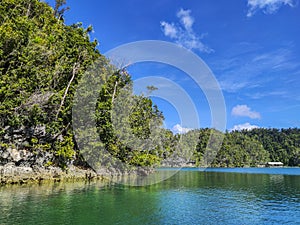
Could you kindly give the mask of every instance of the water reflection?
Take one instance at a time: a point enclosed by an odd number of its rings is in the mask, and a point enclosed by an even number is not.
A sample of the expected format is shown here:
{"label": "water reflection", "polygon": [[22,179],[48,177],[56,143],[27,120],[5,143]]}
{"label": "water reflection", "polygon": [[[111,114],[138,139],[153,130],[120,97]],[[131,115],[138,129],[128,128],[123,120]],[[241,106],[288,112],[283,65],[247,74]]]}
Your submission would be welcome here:
{"label": "water reflection", "polygon": [[[132,224],[259,224],[300,224],[300,176],[277,175],[267,174],[229,173],[188,170],[179,172],[169,179],[155,185],[140,187],[125,186],[108,182],[82,183],[78,182],[74,183],[45,185],[12,186],[0,188],[0,224]],[[168,176],[170,171],[158,171],[165,174],[155,174],[159,179],[163,176]]]}
{"label": "water reflection", "polygon": [[[162,195],[160,199],[161,206],[165,209],[164,213],[166,220],[171,219],[174,225],[179,220],[188,224],[196,222],[199,224],[218,224],[222,221],[222,224],[262,224],[266,223],[277,224],[287,223],[292,224],[300,224],[300,204],[300,176],[273,175],[261,174],[220,173],[210,172],[200,172],[186,171],[178,174],[168,181],[164,183],[166,189],[171,190],[167,192],[168,194]],[[188,201],[181,204],[181,198]]]}

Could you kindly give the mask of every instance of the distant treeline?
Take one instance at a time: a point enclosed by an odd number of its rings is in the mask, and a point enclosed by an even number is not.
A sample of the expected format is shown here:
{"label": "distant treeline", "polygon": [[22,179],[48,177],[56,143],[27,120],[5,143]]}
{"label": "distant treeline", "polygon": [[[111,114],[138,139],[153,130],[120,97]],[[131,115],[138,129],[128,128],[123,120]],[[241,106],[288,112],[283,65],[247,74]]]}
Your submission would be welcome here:
{"label": "distant treeline", "polygon": [[[274,161],[281,162],[286,166],[300,166],[300,129],[296,128],[281,129],[267,128],[257,128],[252,130],[247,130],[227,132],[224,134],[218,131],[211,129],[202,129],[190,132],[199,133],[199,139],[192,158],[196,163],[196,165],[201,165],[206,163],[203,160],[207,154],[207,152],[214,152],[214,157],[211,161],[211,166],[222,167],[232,167],[255,166],[263,165],[269,161]],[[209,137],[213,132],[215,138],[224,139],[219,149],[214,149],[207,145]],[[185,136],[191,136],[188,132]],[[215,140],[212,140],[212,145]]]}

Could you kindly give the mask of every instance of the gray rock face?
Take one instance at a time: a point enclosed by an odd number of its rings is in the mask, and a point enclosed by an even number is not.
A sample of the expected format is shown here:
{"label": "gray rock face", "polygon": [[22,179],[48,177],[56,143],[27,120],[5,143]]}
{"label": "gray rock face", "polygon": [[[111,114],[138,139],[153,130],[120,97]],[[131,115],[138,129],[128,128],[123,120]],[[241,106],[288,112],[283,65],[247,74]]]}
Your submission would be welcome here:
{"label": "gray rock face", "polygon": [[28,127],[22,126],[17,129],[8,126],[4,128],[5,134],[2,139],[4,143],[13,143],[17,145],[18,146],[25,146],[30,142],[32,138],[36,138],[38,139],[40,143],[45,143],[50,140],[54,138],[50,136],[50,135],[46,133],[46,126],[44,125],[38,125],[34,127]]}
{"label": "gray rock face", "polygon": [[2,148],[0,152],[0,166],[3,166],[10,162],[17,166],[22,166],[29,167],[35,165],[42,167],[44,167],[46,163],[52,160],[54,156],[53,157],[53,153],[43,151],[35,150],[35,152],[32,152],[28,150],[24,149],[22,149],[18,150],[14,148],[9,147],[7,148]]}
{"label": "gray rock face", "polygon": [[[91,169],[79,169],[82,168],[89,168],[87,164],[84,164],[80,161],[70,161],[65,171],[58,167],[49,166],[49,162],[57,162],[61,159],[55,155],[55,153],[48,150],[43,150],[40,146],[44,144],[48,144],[51,146],[57,140],[63,139],[62,134],[50,135],[46,132],[46,127],[41,125],[29,128],[24,126],[17,128],[5,127],[4,130],[5,134],[0,135],[0,184],[21,184],[31,182],[40,182],[44,180],[53,180],[54,182],[58,182],[63,179],[83,179],[87,180],[96,179],[101,179],[104,177],[117,177],[130,174],[145,175],[149,174],[150,171],[142,169],[130,171],[125,169],[114,166],[107,167],[107,166],[99,168],[96,172]],[[73,165],[81,166],[80,168]]]}
{"label": "gray rock face", "polygon": [[5,176],[18,176],[27,174],[31,174],[33,173],[33,169],[30,167],[16,167],[14,163],[9,163],[4,166],[3,166],[1,171],[0,174],[4,175]]}
{"label": "gray rock face", "polygon": [[54,156],[53,153],[47,152],[42,149],[29,147],[33,139],[38,141],[38,144],[50,143],[54,141],[54,137],[46,133],[46,125],[41,125],[33,127],[27,128],[29,127],[22,126],[17,129],[12,129],[14,128],[8,126],[4,128],[5,133],[0,140],[1,143],[3,143],[0,147],[0,166],[3,166],[12,161],[15,165],[29,167],[33,165],[37,165],[42,167],[48,162],[52,160]]}
{"label": "gray rock face", "polygon": [[51,167],[44,168],[36,166],[30,167],[26,167],[24,166],[20,167],[11,162],[4,166],[0,166],[0,185],[11,184],[22,184],[31,182],[35,182],[40,183],[44,181],[48,181],[59,182],[63,180],[84,180],[99,179],[103,179],[103,177],[96,174],[93,171],[89,170],[80,169],[76,167],[70,167],[67,171],[63,171],[57,167]]}

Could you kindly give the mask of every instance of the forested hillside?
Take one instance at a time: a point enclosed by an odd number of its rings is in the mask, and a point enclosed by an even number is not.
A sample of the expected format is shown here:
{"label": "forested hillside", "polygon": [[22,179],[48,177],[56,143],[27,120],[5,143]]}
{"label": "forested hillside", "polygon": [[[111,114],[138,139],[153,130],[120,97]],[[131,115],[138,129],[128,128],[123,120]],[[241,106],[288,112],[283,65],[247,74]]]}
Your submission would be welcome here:
{"label": "forested hillside", "polygon": [[[163,149],[156,149],[156,152],[144,154],[143,150],[127,149],[125,145],[117,140],[115,132],[112,127],[111,116],[112,103],[124,86],[132,84],[130,76],[125,70],[114,70],[105,58],[97,49],[97,40],[91,41],[89,37],[92,27],[85,28],[79,23],[68,26],[64,24],[63,13],[66,9],[63,1],[56,1],[55,10],[43,2],[36,0],[2,0],[0,7],[0,70],[1,77],[0,84],[0,154],[0,161],[2,165],[12,161],[19,165],[25,165],[29,166],[37,164],[41,166],[55,165],[64,168],[69,164],[82,161],[75,142],[72,130],[72,106],[77,85],[87,68],[97,61],[97,65],[102,65],[99,69],[103,76],[107,76],[107,82],[99,92],[99,100],[97,104],[95,115],[100,139],[111,154],[125,162],[134,165],[151,165],[160,161],[159,151],[163,153]],[[156,118],[161,125],[163,117],[160,111],[153,105],[151,100],[144,96],[130,96],[136,99],[136,104],[131,118],[132,132],[142,138],[147,138],[148,132],[149,120]]]}
{"label": "forested hillside", "polygon": [[72,97],[74,93],[74,88],[86,68],[95,60],[102,57],[96,48],[97,42],[89,42],[88,32],[92,31],[90,27],[86,29],[79,24],[68,26],[64,25],[62,15],[63,9],[59,9],[60,5],[54,10],[45,3],[35,0],[24,1],[20,0],[2,0],[0,7],[0,71],[1,75],[0,86],[0,105],[1,148],[22,150],[26,150],[32,164],[44,157],[42,164],[52,164],[54,160],[58,165],[63,166],[75,156],[73,138],[70,125],[71,117]]}

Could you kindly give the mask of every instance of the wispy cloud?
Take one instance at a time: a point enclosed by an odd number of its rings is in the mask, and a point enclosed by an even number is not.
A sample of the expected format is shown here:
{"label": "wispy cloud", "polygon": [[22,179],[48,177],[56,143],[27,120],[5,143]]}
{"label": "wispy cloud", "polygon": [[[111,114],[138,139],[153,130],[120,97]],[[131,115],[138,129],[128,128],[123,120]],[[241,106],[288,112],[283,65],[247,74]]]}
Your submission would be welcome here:
{"label": "wispy cloud", "polygon": [[177,124],[173,126],[172,131],[175,133],[183,134],[188,132],[192,130],[192,128],[187,128],[183,127],[179,124]]}
{"label": "wispy cloud", "polygon": [[265,97],[276,96],[287,98],[289,97],[289,95],[287,91],[272,91],[268,92],[264,91],[266,92],[258,92],[250,94],[247,94],[245,95],[252,99],[260,99]]}
{"label": "wispy cloud", "polygon": [[252,119],[257,119],[261,118],[261,117],[260,113],[256,112],[257,111],[252,111],[251,108],[246,105],[239,105],[235,106],[232,110],[231,114],[234,116],[248,117]]}
{"label": "wispy cloud", "polygon": [[216,60],[212,67],[218,77],[222,90],[233,93],[237,92],[243,89],[263,88],[270,84],[271,82],[281,80],[286,80],[286,82],[300,73],[300,63],[293,51],[293,45],[289,44],[277,49],[269,51],[263,51],[261,47],[257,46],[249,47],[249,44],[239,44],[228,52],[226,58],[220,60]]}
{"label": "wispy cloud", "polygon": [[276,13],[279,9],[281,7],[285,5],[292,7],[295,5],[294,0],[248,0],[248,10],[247,17],[250,17],[254,15],[257,11],[261,10],[266,14],[272,14]]}
{"label": "wispy cloud", "polygon": [[177,18],[179,19],[179,23],[170,23],[165,21],[161,21],[160,24],[164,35],[170,38],[180,45],[191,50],[200,50],[198,51],[209,53],[214,51],[210,48],[203,43],[202,40],[204,38],[205,34],[198,35],[194,32],[193,27],[194,21],[195,23],[194,17],[191,16],[191,10],[187,10],[181,9],[177,12]]}
{"label": "wispy cloud", "polygon": [[247,122],[247,123],[236,125],[231,129],[231,131],[235,130],[239,131],[244,130],[251,130],[257,128],[259,128],[259,126],[255,125],[251,125],[251,124]]}

